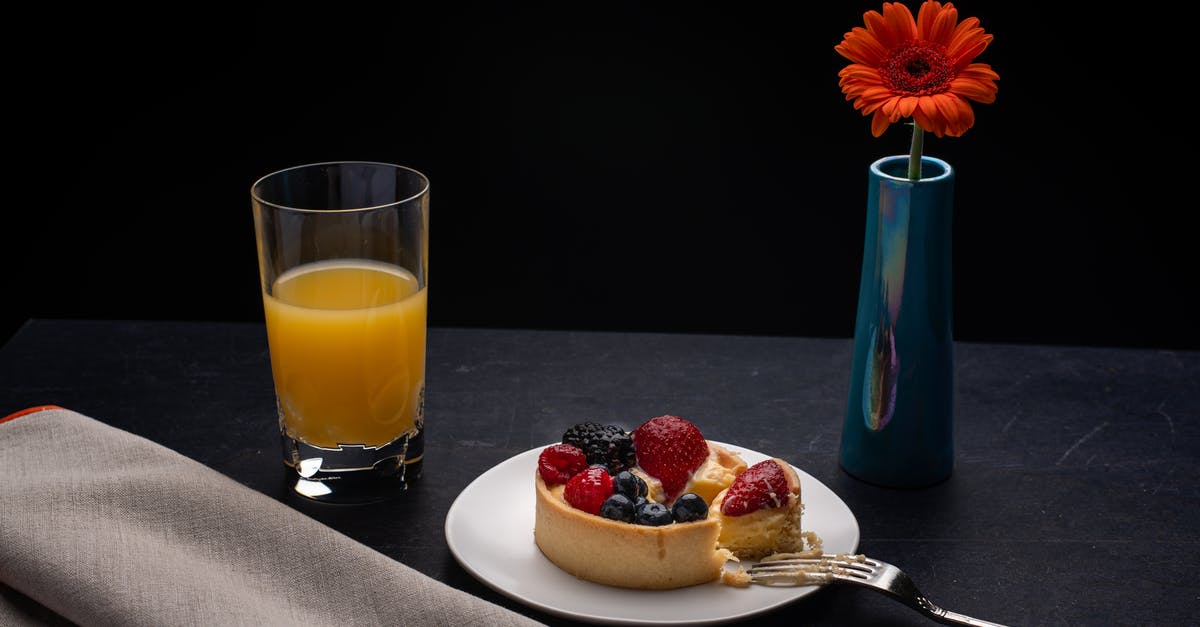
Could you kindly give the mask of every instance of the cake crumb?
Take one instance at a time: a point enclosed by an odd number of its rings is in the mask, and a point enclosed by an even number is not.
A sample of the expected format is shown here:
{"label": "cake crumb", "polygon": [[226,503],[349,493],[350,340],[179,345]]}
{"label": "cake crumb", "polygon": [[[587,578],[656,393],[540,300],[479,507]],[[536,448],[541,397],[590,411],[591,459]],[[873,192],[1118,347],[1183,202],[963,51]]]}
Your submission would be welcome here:
{"label": "cake crumb", "polygon": [[[776,579],[776,583],[786,581],[791,584],[801,586],[826,584],[831,582],[833,572],[843,570],[820,564],[803,564],[796,566],[785,573],[781,573]],[[814,531],[805,531],[801,533],[803,540],[803,550],[796,552],[781,552],[771,554],[760,559],[759,563],[793,559],[819,559],[823,557],[823,541]],[[742,588],[748,587],[753,583],[745,568],[739,565],[736,571],[722,571],[721,584]],[[849,561],[863,561],[865,557],[840,554],[834,558]]]}
{"label": "cake crumb", "polygon": [[811,531],[804,531],[801,535],[803,536],[807,550],[812,550],[821,551],[823,548],[823,541],[815,532]]}
{"label": "cake crumb", "polygon": [[743,567],[739,566],[736,571],[722,571],[721,578],[721,583],[735,587],[748,587],[751,583],[751,579],[749,575]]}

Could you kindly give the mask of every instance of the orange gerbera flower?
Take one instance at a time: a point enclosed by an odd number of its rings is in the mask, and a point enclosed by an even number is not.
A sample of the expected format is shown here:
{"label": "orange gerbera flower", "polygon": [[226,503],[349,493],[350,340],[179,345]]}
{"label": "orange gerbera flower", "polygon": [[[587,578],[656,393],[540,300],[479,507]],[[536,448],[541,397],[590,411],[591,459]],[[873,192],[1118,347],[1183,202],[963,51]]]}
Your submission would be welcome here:
{"label": "orange gerbera flower", "polygon": [[839,71],[841,91],[865,115],[872,115],[871,133],[878,138],[891,123],[911,117],[919,127],[938,136],[960,136],[974,124],[974,112],[968,100],[984,103],[994,103],[999,77],[988,64],[972,62],[994,39],[980,27],[977,17],[958,22],[958,12],[953,4],[927,0],[921,5],[916,21],[906,6],[898,2],[884,2],[881,13],[870,10],[863,15],[866,28],[854,27],[834,49],[853,63]]}

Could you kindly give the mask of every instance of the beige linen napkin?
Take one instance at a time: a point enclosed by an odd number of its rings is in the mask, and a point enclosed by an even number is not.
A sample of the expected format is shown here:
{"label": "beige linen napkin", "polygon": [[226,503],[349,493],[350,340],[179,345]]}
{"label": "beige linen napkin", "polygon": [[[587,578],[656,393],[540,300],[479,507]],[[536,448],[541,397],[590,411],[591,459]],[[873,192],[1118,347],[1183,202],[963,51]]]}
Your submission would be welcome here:
{"label": "beige linen napkin", "polygon": [[153,442],[69,410],[52,408],[0,421],[0,624],[169,625],[537,625],[522,615],[443,584],[201,464]]}

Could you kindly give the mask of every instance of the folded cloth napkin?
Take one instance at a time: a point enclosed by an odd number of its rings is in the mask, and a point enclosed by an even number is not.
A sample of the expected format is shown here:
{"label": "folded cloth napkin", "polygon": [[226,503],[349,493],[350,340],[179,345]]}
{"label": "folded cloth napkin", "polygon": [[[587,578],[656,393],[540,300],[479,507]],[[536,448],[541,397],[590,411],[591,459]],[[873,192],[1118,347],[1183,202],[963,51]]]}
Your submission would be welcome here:
{"label": "folded cloth napkin", "polygon": [[[151,625],[157,627],[175,625],[538,625],[533,620],[437,581],[195,461],[158,444],[72,411],[50,406],[0,419],[0,624]],[[47,443],[53,443],[55,455],[47,455]]]}

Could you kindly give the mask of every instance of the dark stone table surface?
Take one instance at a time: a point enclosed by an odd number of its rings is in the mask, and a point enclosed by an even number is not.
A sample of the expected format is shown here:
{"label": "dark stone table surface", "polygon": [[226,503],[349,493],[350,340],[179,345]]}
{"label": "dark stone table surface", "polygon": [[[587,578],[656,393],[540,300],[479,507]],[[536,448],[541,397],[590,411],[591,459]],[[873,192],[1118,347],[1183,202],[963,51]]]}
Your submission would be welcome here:
{"label": "dark stone table surface", "polygon": [[[957,343],[955,347],[956,467],[950,480],[928,489],[894,490],[864,484],[846,475],[836,462],[851,358],[850,339],[433,328],[428,339],[426,479],[397,500],[361,507],[315,506],[290,497],[284,488],[265,330],[259,323],[31,320],[0,351],[0,416],[34,405],[57,404],[158,442],[287,504],[436,579],[551,624],[569,623],[498,595],[459,566],[444,541],[445,514],[460,491],[485,470],[515,454],[557,439],[566,425],[587,419],[630,425],[664,412],[682,415],[701,425],[706,437],[785,457],[832,489],[849,505],[861,526],[860,552],[906,569],[932,601],[969,615],[1011,625],[1196,625],[1200,614],[1200,497],[1200,352],[1144,349]],[[835,586],[747,622],[751,624],[858,625],[930,625],[912,609],[867,590]]]}

